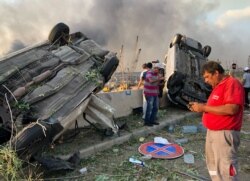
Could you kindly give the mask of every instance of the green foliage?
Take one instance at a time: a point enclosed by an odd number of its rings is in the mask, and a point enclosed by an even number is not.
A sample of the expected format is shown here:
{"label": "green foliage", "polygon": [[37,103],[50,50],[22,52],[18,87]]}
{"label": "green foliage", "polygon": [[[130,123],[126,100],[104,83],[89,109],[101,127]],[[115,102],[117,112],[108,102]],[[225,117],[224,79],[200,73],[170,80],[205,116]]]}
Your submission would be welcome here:
{"label": "green foliage", "polygon": [[28,103],[22,102],[16,102],[14,105],[14,107],[20,110],[27,111],[25,110],[30,110],[30,105]]}
{"label": "green foliage", "polygon": [[42,175],[37,166],[29,163],[30,162],[26,162],[26,166],[24,168],[23,164],[23,160],[20,159],[17,155],[15,150],[11,149],[9,145],[5,145],[7,146],[0,146],[0,180],[11,181],[16,181],[23,180],[27,181],[38,180],[42,180],[40,179]]}
{"label": "green foliage", "polygon": [[22,166],[22,162],[17,156],[15,151],[7,147],[2,147],[1,145],[0,150],[0,170],[1,178],[2,176],[5,180],[12,181],[18,180],[19,177],[20,179],[20,171]]}
{"label": "green foliage", "polygon": [[108,181],[111,179],[106,175],[98,175],[97,177],[96,175],[95,181]]}
{"label": "green foliage", "polygon": [[100,86],[102,85],[102,81],[99,81],[103,79],[102,78],[99,70],[98,69],[94,69],[90,71],[88,72],[87,72],[85,76],[88,81],[93,82],[97,85],[95,86]]}

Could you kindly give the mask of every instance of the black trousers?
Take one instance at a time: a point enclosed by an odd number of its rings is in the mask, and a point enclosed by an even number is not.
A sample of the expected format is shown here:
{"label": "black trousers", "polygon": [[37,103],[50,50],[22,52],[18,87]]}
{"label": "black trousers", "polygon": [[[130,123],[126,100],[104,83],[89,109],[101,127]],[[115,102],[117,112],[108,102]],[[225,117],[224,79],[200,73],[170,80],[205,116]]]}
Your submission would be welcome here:
{"label": "black trousers", "polygon": [[248,106],[249,103],[248,94],[250,90],[250,88],[245,88],[244,86],[245,96],[245,106],[247,104]]}

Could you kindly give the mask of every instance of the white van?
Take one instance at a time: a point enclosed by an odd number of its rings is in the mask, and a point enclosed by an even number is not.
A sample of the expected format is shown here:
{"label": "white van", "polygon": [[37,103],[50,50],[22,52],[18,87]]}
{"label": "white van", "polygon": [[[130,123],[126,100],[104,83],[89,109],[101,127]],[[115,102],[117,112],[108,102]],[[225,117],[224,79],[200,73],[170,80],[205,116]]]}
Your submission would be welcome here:
{"label": "white van", "polygon": [[211,91],[211,87],[204,82],[201,72],[201,68],[206,61],[211,51],[211,47],[207,45],[203,47],[201,43],[193,39],[180,34],[176,34],[170,44],[167,55],[166,69],[167,91],[167,96],[170,102],[176,105],[183,107],[187,107],[187,104],[191,101],[206,102],[207,98]]}

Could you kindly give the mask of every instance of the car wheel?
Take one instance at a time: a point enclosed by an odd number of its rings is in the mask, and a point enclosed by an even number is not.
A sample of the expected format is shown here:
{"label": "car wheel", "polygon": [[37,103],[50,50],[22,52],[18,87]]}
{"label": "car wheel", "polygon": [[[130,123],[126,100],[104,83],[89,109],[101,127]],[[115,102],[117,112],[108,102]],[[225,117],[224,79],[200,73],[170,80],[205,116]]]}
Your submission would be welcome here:
{"label": "car wheel", "polygon": [[10,139],[11,135],[11,128],[8,127],[11,127],[10,119],[11,120],[9,113],[4,109],[4,108],[0,106],[0,144],[2,144],[6,142]]}
{"label": "car wheel", "polygon": [[176,45],[174,44],[179,44],[180,43],[183,36],[180,34],[176,34],[173,39],[171,43],[170,44],[170,48],[172,48],[172,46]]}
{"label": "car wheel", "polygon": [[202,51],[204,56],[207,57],[210,55],[211,51],[211,47],[207,45],[204,47],[203,47]]}
{"label": "car wheel", "polygon": [[53,44],[57,42],[61,45],[65,45],[67,42],[64,38],[64,37],[69,35],[70,28],[69,30],[69,28],[66,24],[62,23],[59,23],[55,25],[50,32],[48,38],[49,42]]}
{"label": "car wheel", "polygon": [[111,57],[113,58],[109,59],[105,62],[104,63],[101,68],[100,73],[103,75],[105,83],[109,81],[112,75],[116,69],[119,63],[119,60],[115,57]]}
{"label": "car wheel", "polygon": [[198,49],[201,50],[202,50],[202,46],[200,42],[198,42]]}
{"label": "car wheel", "polygon": [[184,86],[184,82],[183,82],[185,78],[185,77],[182,73],[176,72],[172,74],[169,78],[167,84],[168,92],[170,95],[174,95],[178,94],[183,87]]}
{"label": "car wheel", "polygon": [[169,46],[171,49],[173,45],[172,43],[172,41]]}
{"label": "car wheel", "polygon": [[6,142],[10,139],[11,136],[11,132],[8,130],[2,127],[0,127],[0,145]]}
{"label": "car wheel", "polygon": [[12,141],[12,145],[14,150],[16,150],[16,152],[20,159],[29,160],[33,155],[43,148],[44,145],[45,147],[50,139],[50,135],[47,135],[48,131],[48,127],[46,127],[45,135],[44,135],[43,129],[40,125],[36,124],[31,127],[24,128],[23,131],[19,132]]}

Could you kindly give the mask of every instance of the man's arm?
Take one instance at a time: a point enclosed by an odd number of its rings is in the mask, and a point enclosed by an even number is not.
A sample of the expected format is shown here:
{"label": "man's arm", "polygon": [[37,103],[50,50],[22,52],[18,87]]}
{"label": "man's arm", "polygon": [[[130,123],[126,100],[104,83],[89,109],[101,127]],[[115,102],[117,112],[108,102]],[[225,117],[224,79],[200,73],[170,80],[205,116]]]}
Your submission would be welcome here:
{"label": "man's arm", "polygon": [[152,79],[151,77],[148,79],[150,83],[160,82],[158,81],[162,80],[166,80],[165,79],[164,77],[159,77],[156,79]]}
{"label": "man's arm", "polygon": [[138,90],[139,89],[143,81],[141,77],[139,81],[137,88],[138,86]]}
{"label": "man's arm", "polygon": [[239,105],[235,104],[227,104],[219,106],[209,106],[205,104],[195,102],[191,102],[190,104],[189,102],[189,109],[194,112],[206,112],[215,114],[220,115],[233,115],[237,113],[239,109]]}

